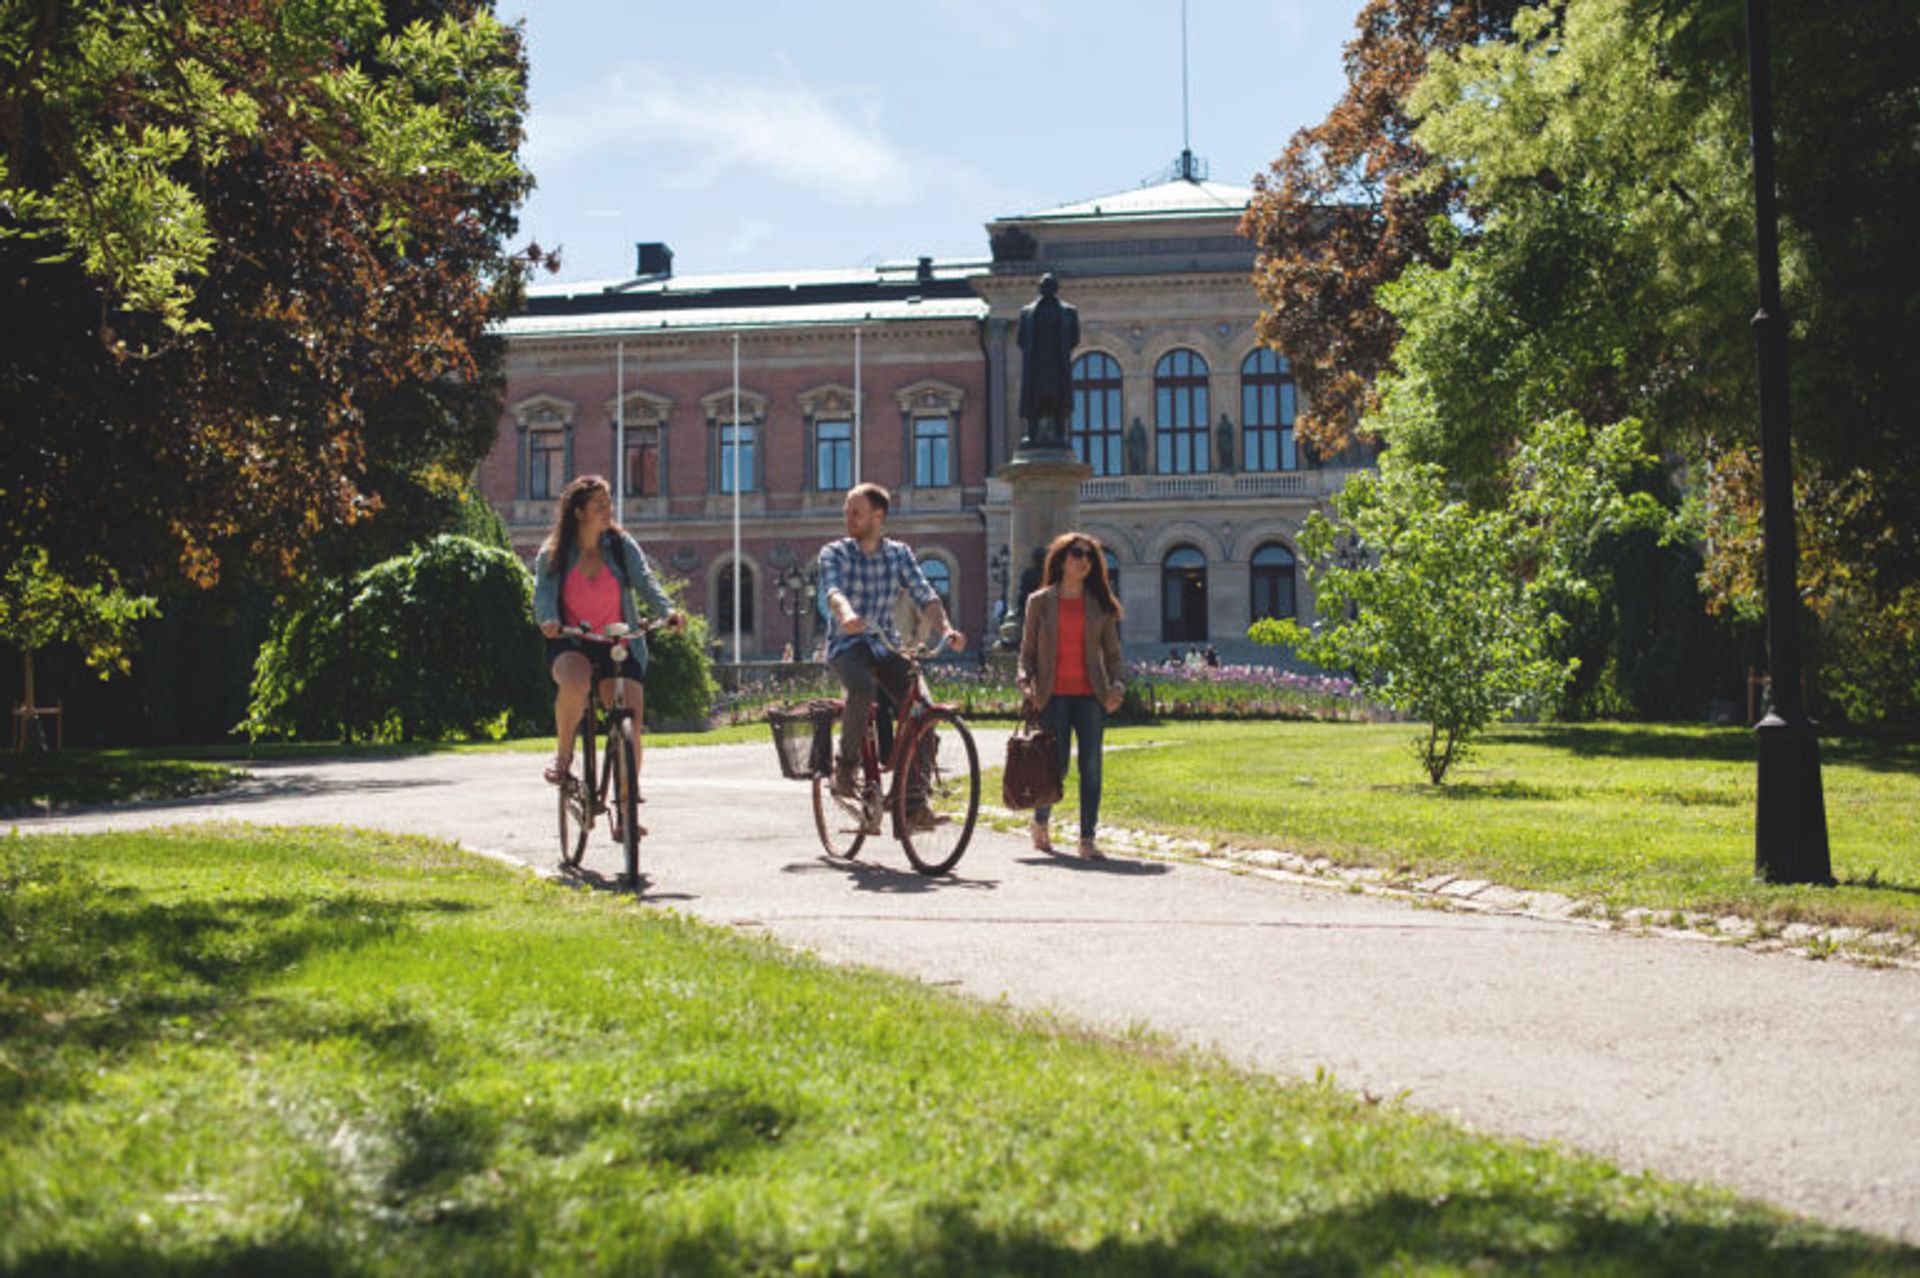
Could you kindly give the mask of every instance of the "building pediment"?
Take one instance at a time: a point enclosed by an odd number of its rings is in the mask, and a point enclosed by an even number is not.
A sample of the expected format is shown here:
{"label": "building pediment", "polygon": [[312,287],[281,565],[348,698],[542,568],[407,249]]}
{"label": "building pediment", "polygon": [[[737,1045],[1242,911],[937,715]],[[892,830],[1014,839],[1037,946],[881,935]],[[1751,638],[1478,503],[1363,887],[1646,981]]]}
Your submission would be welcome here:
{"label": "building pediment", "polygon": [[578,405],[572,401],[543,392],[512,404],[509,410],[520,425],[524,427],[558,426],[573,422],[577,417]]}
{"label": "building pediment", "polygon": [[[731,423],[735,416],[734,388],[727,387],[702,397],[700,403],[703,415],[707,421]],[[742,387],[738,393],[738,418],[743,422],[765,421],[770,398],[763,393]]]}

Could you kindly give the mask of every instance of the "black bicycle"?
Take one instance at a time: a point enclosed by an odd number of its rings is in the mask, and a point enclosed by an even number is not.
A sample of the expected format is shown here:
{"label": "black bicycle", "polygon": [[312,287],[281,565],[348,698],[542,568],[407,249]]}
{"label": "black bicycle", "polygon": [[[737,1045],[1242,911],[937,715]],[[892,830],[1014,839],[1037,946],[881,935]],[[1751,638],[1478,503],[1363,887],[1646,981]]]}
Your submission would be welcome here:
{"label": "black bicycle", "polygon": [[[872,708],[861,749],[858,793],[851,796],[834,795],[830,767],[811,776],[816,829],[828,855],[845,860],[856,856],[868,836],[881,833],[883,813],[891,816],[893,836],[900,841],[915,869],[926,876],[948,873],[966,851],[977,819],[980,791],[980,764],[971,731],[955,706],[934,702],[921,669],[918,650],[902,651],[911,665],[911,677],[897,715],[892,752],[882,761],[876,739],[878,700]],[[883,773],[891,773],[891,788],[883,787]]]}
{"label": "black bicycle", "polygon": [[[604,704],[600,692],[601,677],[590,679],[589,697],[576,737],[575,757],[564,783],[559,787],[558,816],[562,862],[569,868],[580,867],[596,817],[612,812],[610,833],[624,851],[625,883],[639,889],[639,846],[646,832],[639,822],[638,730],[633,709],[625,704],[624,681],[613,679],[613,704]],[[628,640],[667,627],[665,619],[648,619],[637,629],[618,623],[599,631],[587,626],[562,627],[560,635],[611,645],[610,658],[617,669],[629,655]],[[604,742],[604,752],[595,751],[596,725]]]}

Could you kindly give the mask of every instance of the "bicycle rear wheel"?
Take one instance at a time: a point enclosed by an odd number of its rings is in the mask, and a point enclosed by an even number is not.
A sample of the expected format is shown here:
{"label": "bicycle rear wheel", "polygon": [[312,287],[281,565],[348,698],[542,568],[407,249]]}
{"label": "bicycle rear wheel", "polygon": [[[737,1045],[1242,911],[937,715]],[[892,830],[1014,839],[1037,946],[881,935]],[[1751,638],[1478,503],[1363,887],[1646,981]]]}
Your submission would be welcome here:
{"label": "bicycle rear wheel", "polygon": [[918,779],[912,776],[900,778],[895,787],[895,815],[901,840],[911,862],[922,875],[946,874],[965,852],[975,825],[979,806],[980,774],[977,749],[966,723],[949,710],[928,710],[915,724],[903,767],[924,769],[924,804]]}
{"label": "bicycle rear wheel", "polygon": [[[816,828],[827,855],[837,859],[851,859],[857,855],[866,838],[867,823],[865,814],[866,804],[859,799],[847,799],[834,796],[831,787],[831,775],[812,777],[812,801]],[[834,733],[837,758],[840,730],[836,724]]]}
{"label": "bicycle rear wheel", "polygon": [[577,868],[583,859],[591,823],[594,788],[593,765],[593,743],[590,723],[586,723],[576,737],[575,758],[569,769],[569,782],[558,788],[558,821],[562,863],[569,868]]}
{"label": "bicycle rear wheel", "polygon": [[626,881],[639,891],[639,850],[641,831],[638,819],[638,790],[637,769],[632,745],[627,735],[628,725],[614,724],[608,734],[605,780],[618,841],[623,849]]}

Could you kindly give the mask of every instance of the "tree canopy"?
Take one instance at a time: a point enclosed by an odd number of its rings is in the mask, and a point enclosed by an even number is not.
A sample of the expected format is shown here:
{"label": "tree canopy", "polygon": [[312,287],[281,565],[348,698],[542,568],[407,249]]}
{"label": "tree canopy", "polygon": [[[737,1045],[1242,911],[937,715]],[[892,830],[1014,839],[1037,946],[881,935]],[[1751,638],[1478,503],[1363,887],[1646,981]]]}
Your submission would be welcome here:
{"label": "tree canopy", "polygon": [[295,571],[320,536],[367,519],[390,498],[453,493],[493,439],[501,355],[486,326],[512,306],[527,262],[503,249],[530,179],[516,159],[526,98],[519,34],[494,20],[489,0],[151,0],[147,3],[79,2],[0,8],[0,269],[9,289],[0,342],[0,561],[44,545],[55,570],[87,576],[103,563],[133,576],[178,574],[209,584],[238,556],[274,572]]}
{"label": "tree canopy", "polygon": [[[1354,415],[1390,449],[1438,467],[1450,489],[1491,510],[1503,502],[1520,444],[1539,422],[1567,412],[1597,424],[1637,417],[1664,462],[1656,487],[1699,510],[1700,597],[1724,615],[1755,618],[1761,602],[1754,336],[1755,267],[1744,19],[1740,0],[1545,0],[1502,12],[1425,0],[1370,0],[1349,57],[1351,92],[1325,123],[1298,136],[1248,218],[1264,245],[1257,283],[1270,310],[1265,332],[1292,356],[1343,368],[1328,413]],[[1802,593],[1818,628],[1826,706],[1862,720],[1920,712],[1920,364],[1904,352],[1920,287],[1920,249],[1907,224],[1920,193],[1920,96],[1912,92],[1912,67],[1920,56],[1920,11],[1901,0],[1814,0],[1772,7],[1783,285],[1790,340]],[[1427,200],[1419,235],[1315,237],[1314,225],[1387,228],[1392,198]],[[1389,177],[1338,218],[1324,207],[1350,164]],[[1313,281],[1336,264],[1357,268],[1351,279]],[[1400,60],[1359,56],[1385,39]]]}

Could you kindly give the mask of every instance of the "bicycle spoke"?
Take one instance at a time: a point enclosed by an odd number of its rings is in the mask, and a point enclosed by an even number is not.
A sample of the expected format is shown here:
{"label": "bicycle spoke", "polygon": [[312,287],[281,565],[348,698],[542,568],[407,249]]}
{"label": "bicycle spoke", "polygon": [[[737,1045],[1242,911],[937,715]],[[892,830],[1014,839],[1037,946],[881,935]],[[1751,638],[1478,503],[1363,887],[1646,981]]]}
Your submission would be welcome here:
{"label": "bicycle spoke", "polygon": [[907,766],[918,769],[919,776],[906,778],[897,786],[895,819],[906,852],[918,871],[927,874],[945,873],[960,859],[969,843],[977,817],[979,797],[979,768],[977,750],[968,726],[952,713],[937,709],[924,715],[916,727]]}

